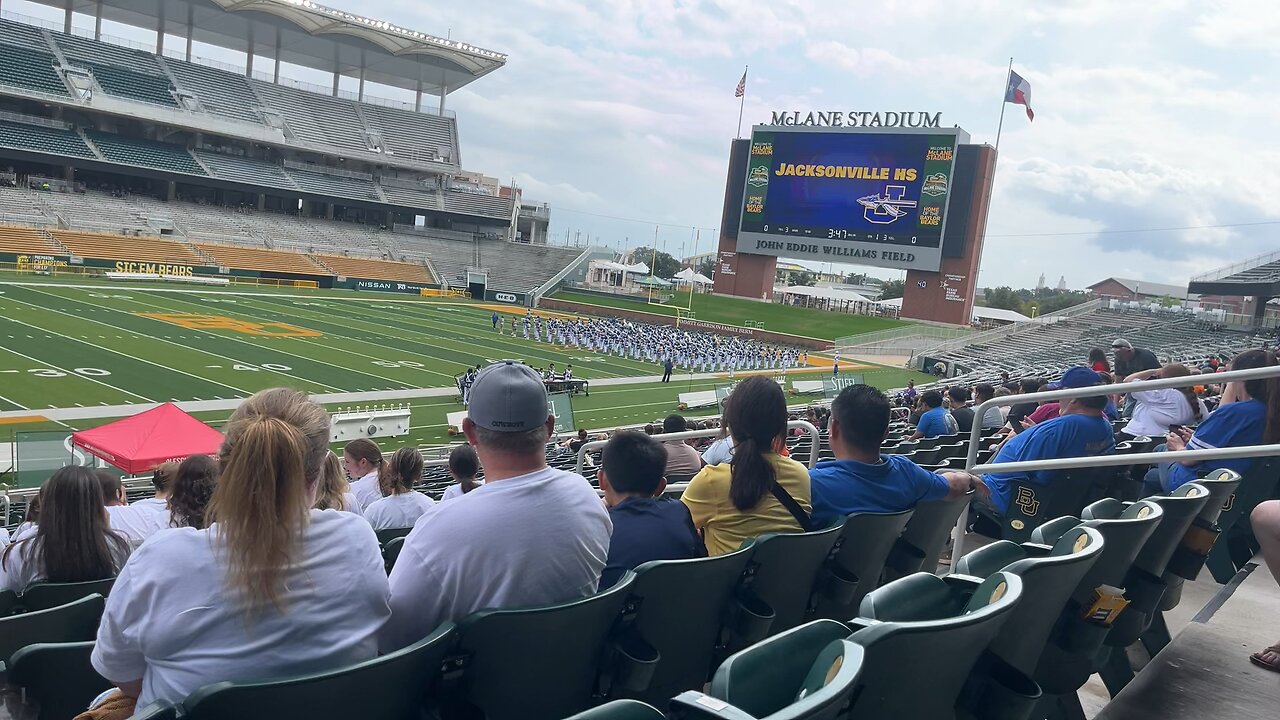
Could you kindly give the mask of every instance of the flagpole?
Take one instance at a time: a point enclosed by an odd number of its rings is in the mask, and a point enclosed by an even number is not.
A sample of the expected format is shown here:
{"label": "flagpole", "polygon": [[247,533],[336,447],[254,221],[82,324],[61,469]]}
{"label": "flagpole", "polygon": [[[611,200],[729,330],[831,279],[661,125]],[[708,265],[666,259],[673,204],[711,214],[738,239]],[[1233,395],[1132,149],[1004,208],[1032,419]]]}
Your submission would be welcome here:
{"label": "flagpole", "polygon": [[1008,104],[1006,100],[1008,92],[1009,80],[1012,67],[1013,57],[1011,56],[1009,61],[1009,65],[1006,74],[1006,80],[1005,93],[1002,95],[1000,116],[995,144],[995,149],[998,155],[1000,140],[1005,109]]}
{"label": "flagpole", "polygon": [[[740,110],[738,122],[736,138],[741,139],[741,127],[745,102],[745,88],[742,96],[740,99]],[[744,67],[744,73],[743,78],[745,80],[749,65]]]}

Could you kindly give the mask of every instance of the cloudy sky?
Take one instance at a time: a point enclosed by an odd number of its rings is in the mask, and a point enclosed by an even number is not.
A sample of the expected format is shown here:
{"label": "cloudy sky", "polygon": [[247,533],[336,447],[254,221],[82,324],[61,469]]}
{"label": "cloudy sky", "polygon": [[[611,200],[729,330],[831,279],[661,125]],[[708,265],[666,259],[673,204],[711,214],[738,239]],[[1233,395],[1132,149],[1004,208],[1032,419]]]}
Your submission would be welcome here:
{"label": "cloudy sky", "polygon": [[464,167],[517,182],[528,198],[551,203],[555,237],[589,237],[617,247],[652,242],[656,225],[660,244],[673,254],[691,253],[697,227],[703,251],[711,249],[723,199],[729,145],[740,109],[732,94],[745,65],[750,64],[744,124],[767,122],[772,110],[940,110],[944,125],[959,124],[978,142],[994,143],[1008,59],[1033,87],[1034,124],[1014,105],[1006,113],[980,285],[1033,286],[1040,273],[1079,288],[1111,275],[1183,284],[1190,275],[1280,247],[1280,148],[1271,129],[1280,115],[1280,3],[1256,1],[970,0],[878,0],[516,0],[426,3],[406,0],[328,0],[328,4],[506,52],[507,66],[451,96],[448,105],[458,113]]}

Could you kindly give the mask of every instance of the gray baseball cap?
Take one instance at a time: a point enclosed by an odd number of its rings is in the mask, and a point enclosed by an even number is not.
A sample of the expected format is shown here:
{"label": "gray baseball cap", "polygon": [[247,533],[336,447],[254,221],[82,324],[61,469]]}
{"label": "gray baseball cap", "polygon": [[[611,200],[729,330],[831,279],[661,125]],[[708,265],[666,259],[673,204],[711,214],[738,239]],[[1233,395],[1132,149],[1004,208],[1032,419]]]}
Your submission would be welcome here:
{"label": "gray baseball cap", "polygon": [[1127,340],[1123,338],[1117,338],[1111,345],[1112,349],[1132,349],[1133,345]]}
{"label": "gray baseball cap", "polygon": [[525,432],[545,424],[550,414],[546,389],[542,380],[532,368],[516,360],[502,360],[483,369],[477,375],[470,390],[468,416],[477,426],[496,432]]}

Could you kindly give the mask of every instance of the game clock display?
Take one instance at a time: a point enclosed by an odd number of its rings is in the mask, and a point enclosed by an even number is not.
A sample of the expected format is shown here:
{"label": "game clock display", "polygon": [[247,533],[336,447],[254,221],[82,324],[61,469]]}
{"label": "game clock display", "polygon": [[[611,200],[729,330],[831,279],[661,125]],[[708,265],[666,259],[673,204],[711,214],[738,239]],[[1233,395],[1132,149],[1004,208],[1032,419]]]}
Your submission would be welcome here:
{"label": "game clock display", "polygon": [[937,270],[957,145],[968,138],[961,130],[885,131],[758,127],[752,136],[737,249],[742,252],[833,262]]}

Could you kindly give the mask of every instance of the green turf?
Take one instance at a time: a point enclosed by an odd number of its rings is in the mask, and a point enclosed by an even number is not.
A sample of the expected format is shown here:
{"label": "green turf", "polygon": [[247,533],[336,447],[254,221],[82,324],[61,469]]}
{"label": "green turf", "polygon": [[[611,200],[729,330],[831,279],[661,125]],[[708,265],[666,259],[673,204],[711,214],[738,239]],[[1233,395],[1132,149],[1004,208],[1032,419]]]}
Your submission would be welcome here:
{"label": "green turf", "polygon": [[[269,387],[287,385],[318,393],[453,387],[453,377],[469,365],[510,357],[538,366],[574,364],[575,374],[586,379],[657,376],[659,366],[495,334],[491,327],[488,310],[454,302],[337,291],[276,290],[197,293],[162,292],[160,286],[140,284],[82,287],[53,282],[23,285],[0,282],[0,410],[31,410],[33,415],[46,408],[132,404],[152,401],[233,399]],[[725,385],[728,379],[690,381],[677,375],[671,384],[649,383],[606,387],[572,398],[577,426],[593,429],[652,422],[676,410],[678,393]],[[447,441],[446,413],[463,409],[453,394],[408,400],[413,413],[410,435],[385,441],[386,446],[436,444]],[[250,323],[285,323],[319,333],[313,337],[270,337],[248,334],[232,328],[188,329],[138,313],[181,313],[219,316]],[[84,420],[0,425],[0,441],[26,431],[82,429],[110,421],[105,417]],[[919,374],[897,368],[877,367],[854,371],[879,388],[900,387]],[[201,419],[216,425],[225,420],[230,411],[199,413]]]}
{"label": "green turf", "polygon": [[[692,302],[693,315],[697,320],[742,326],[748,321],[762,322],[764,329],[830,340],[837,338],[911,325],[915,323],[889,318],[846,314],[695,292]],[[665,304],[652,303],[620,296],[611,296],[562,290],[553,295],[554,299],[648,312],[675,317],[678,311],[682,313],[689,303],[688,293],[677,293]]]}

